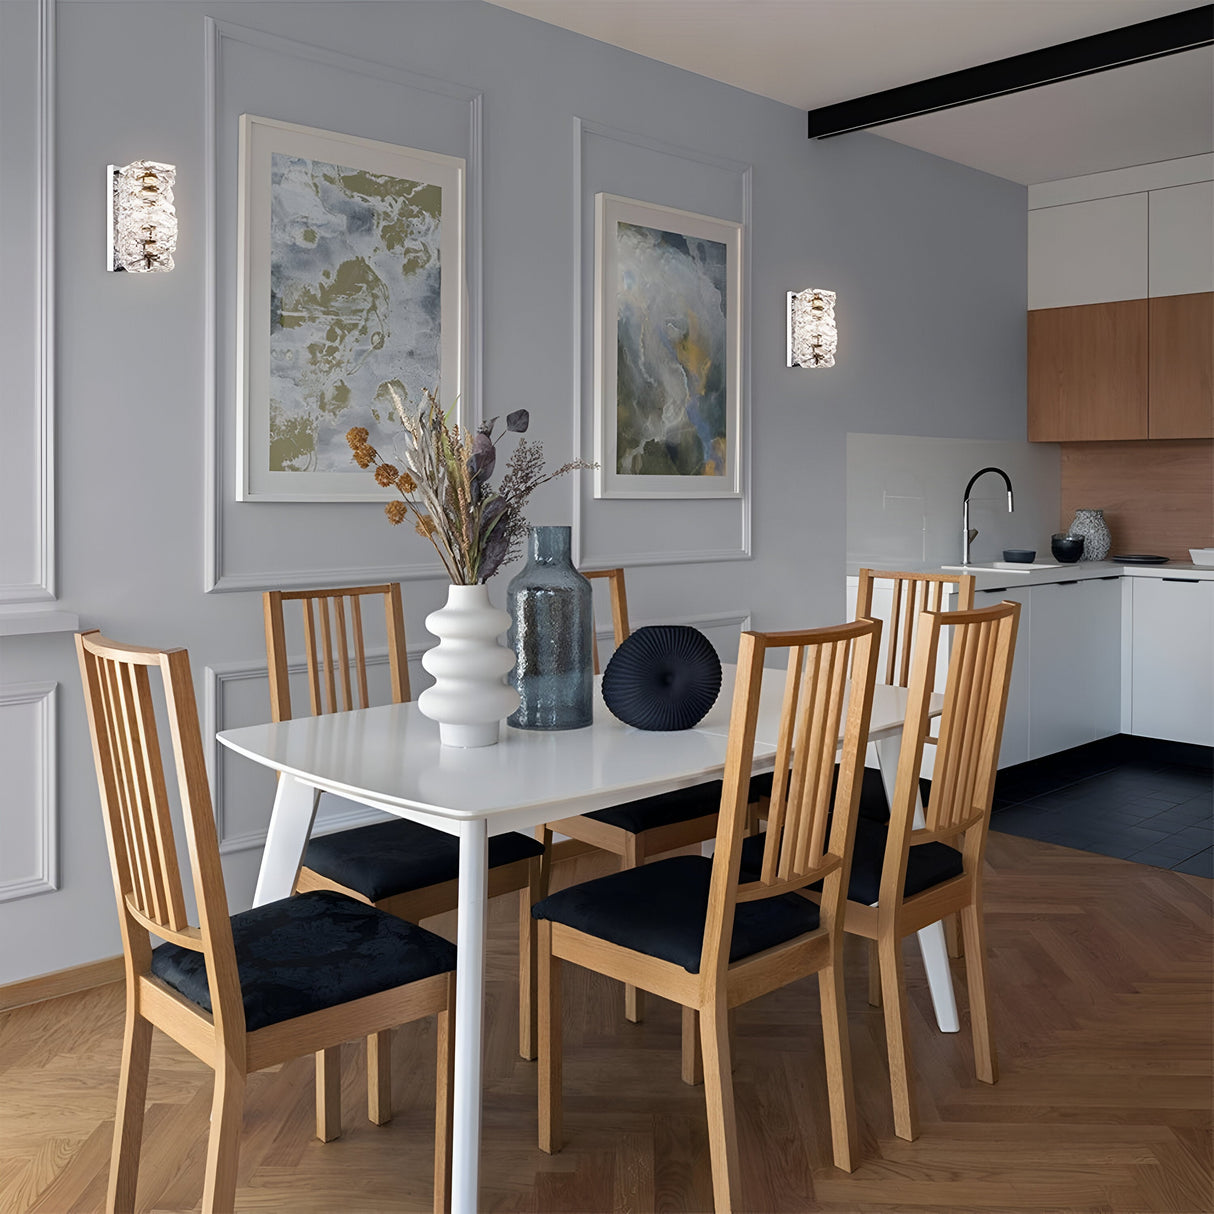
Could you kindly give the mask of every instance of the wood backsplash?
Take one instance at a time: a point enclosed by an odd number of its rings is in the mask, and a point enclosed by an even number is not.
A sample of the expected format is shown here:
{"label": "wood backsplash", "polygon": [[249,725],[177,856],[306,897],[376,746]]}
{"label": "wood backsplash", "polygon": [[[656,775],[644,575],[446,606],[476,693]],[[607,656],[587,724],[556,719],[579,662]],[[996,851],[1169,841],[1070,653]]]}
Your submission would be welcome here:
{"label": "wood backsplash", "polygon": [[1146,440],[1142,441],[1061,443],[1061,530],[1065,532],[1078,508],[1102,508],[1112,536],[1111,553],[1152,553],[1187,562],[1190,558],[1188,548],[1214,546],[1214,440]]}

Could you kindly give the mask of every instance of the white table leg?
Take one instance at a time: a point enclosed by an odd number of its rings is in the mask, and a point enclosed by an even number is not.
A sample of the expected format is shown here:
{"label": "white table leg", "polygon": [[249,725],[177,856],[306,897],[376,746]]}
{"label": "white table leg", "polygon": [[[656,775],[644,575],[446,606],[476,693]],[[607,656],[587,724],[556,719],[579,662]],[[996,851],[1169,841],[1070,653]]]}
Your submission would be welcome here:
{"label": "white table leg", "polygon": [[[942,1032],[959,1032],[960,1028],[943,926],[940,920],[920,930],[917,934],[938,1026]],[[892,806],[901,738],[899,734],[879,740],[876,744],[879,765],[888,804]],[[917,828],[922,828],[926,822],[917,786],[913,824]]]}
{"label": "white table leg", "polygon": [[253,901],[254,907],[291,896],[314,819],[320,791],[286,773],[280,775]]}
{"label": "white table leg", "polygon": [[483,818],[460,823],[456,994],[452,1214],[477,1214],[481,1116],[484,972],[484,950],[487,902],[487,823]]}

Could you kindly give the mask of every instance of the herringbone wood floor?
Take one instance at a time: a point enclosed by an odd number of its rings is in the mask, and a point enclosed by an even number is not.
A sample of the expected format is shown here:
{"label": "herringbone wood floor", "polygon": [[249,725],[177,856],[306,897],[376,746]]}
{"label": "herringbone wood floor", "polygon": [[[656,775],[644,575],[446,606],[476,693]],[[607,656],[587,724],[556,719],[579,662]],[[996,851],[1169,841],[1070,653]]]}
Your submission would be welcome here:
{"label": "herringbone wood floor", "polygon": [[[746,1209],[758,1211],[984,1211],[1211,1212],[1211,883],[1200,878],[993,833],[986,893],[995,1022],[1003,1076],[994,1088],[973,1080],[968,1032],[946,1037],[936,1032],[920,964],[908,948],[913,1048],[919,1076],[922,1137],[908,1144],[892,1136],[880,1012],[867,1007],[863,949],[849,954],[852,1049],[860,1112],[861,1164],[851,1176],[830,1167],[816,994],[811,979],[738,1011],[735,1076]],[[621,996],[605,980],[566,968],[566,1147],[548,1158],[535,1148],[535,1067],[516,1058],[513,903],[499,899],[490,934],[482,1208],[506,1211],[708,1210],[711,1194],[702,1092],[679,1082],[678,1011],[655,1000],[643,1025],[624,1023]],[[432,1025],[399,1029],[395,1046],[396,1117],[388,1127],[373,1127],[362,1116],[366,1081],[358,1048],[347,1046],[344,1138],[326,1145],[312,1138],[312,1064],[304,1059],[250,1078],[237,1200],[241,1210],[312,1212],[429,1209],[433,1084]],[[0,1210],[60,1213],[101,1208],[108,1165],[123,1013],[122,987],[113,985],[0,1015]],[[210,1071],[159,1034],[155,1038],[139,1193],[143,1210],[189,1210],[199,1205],[210,1096]]]}

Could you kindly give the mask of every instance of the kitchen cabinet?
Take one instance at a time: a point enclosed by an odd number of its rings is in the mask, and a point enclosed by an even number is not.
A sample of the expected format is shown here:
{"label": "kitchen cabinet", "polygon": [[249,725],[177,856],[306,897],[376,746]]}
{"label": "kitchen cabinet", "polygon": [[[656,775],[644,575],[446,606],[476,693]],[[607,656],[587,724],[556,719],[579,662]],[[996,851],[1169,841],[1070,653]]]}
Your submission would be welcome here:
{"label": "kitchen cabinet", "polygon": [[1214,436],[1214,293],[1208,292],[1032,311],[1028,315],[1028,437],[1030,441],[1122,441],[1152,438],[1205,438]]}
{"label": "kitchen cabinet", "polygon": [[998,767],[1003,768],[1027,761],[1030,756],[1029,744],[1031,639],[1033,632],[1033,615],[1032,588],[1024,587],[981,592],[975,594],[975,608],[989,607],[1006,600],[1021,603],[1021,608],[1000,752]]}
{"label": "kitchen cabinet", "polygon": [[1145,298],[1033,311],[1028,312],[1028,437],[1030,441],[1132,440],[1148,437],[1148,302]]}
{"label": "kitchen cabinet", "polygon": [[1148,437],[1165,439],[1214,437],[1214,291],[1149,299],[1148,317]]}
{"label": "kitchen cabinet", "polygon": [[1214,581],[1179,576],[1171,577],[1139,577],[1132,581],[1129,674],[1130,732],[1139,735],[1214,746]]}
{"label": "kitchen cabinet", "polygon": [[[1202,181],[1149,191],[1148,199],[1148,227],[1147,244],[1149,252],[1147,296],[1154,297],[1214,291],[1214,182]],[[1093,302],[1102,297],[1094,296],[1089,299],[1076,299],[1068,302]]]}
{"label": "kitchen cabinet", "polygon": [[1121,643],[1121,601],[1120,576],[1098,579],[1067,581],[1031,587],[1032,631],[1027,653],[1029,691],[1028,758],[1037,758],[1115,734],[1120,730]]}

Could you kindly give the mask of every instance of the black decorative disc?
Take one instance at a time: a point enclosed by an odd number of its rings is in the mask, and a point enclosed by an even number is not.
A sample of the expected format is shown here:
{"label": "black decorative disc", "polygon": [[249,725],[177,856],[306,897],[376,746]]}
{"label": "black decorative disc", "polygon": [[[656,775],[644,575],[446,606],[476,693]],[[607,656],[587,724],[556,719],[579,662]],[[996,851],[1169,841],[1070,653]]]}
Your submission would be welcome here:
{"label": "black decorative disc", "polygon": [[670,731],[693,728],[706,714],[717,700],[722,680],[720,659],[708,639],[693,627],[681,625],[646,626],[631,634],[615,651],[602,676],[602,695],[607,708],[620,720],[641,730]]}

